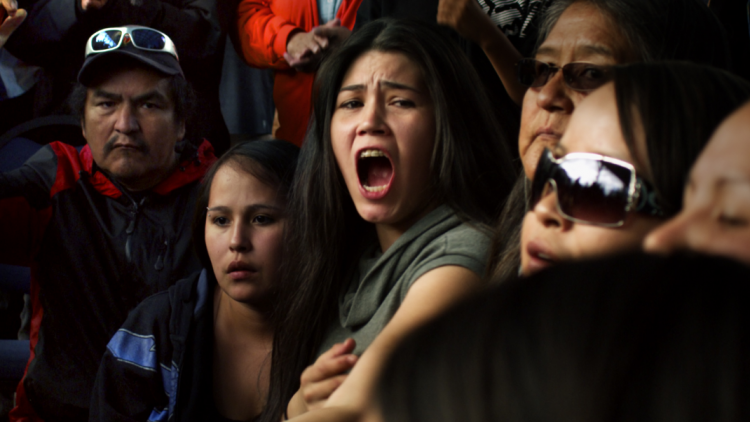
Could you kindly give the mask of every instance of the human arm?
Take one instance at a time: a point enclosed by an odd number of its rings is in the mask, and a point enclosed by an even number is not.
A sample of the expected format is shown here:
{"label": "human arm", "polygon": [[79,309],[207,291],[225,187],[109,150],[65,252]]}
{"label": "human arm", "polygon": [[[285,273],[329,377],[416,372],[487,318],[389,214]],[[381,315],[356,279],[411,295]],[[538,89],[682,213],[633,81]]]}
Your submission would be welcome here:
{"label": "human arm", "polygon": [[417,327],[464,297],[478,290],[481,286],[481,280],[478,274],[464,267],[453,265],[439,267],[425,273],[416,280],[408,291],[398,310],[390,321],[363,354],[349,375],[339,388],[331,395],[323,409],[313,410],[293,419],[298,422],[309,421],[354,421],[358,419],[371,398],[378,375],[387,357],[401,339]]}
{"label": "human arm", "polygon": [[170,400],[165,388],[172,387],[173,374],[176,380],[177,370],[172,364],[168,326],[171,309],[167,293],[163,292],[147,299],[132,311],[123,325],[110,340],[99,367],[91,395],[90,414],[89,421],[130,421],[167,420]]}
{"label": "human arm", "polygon": [[69,182],[76,169],[66,158],[66,153],[77,153],[73,147],[68,148],[58,143],[53,143],[41,148],[20,167],[0,174],[0,241],[0,262],[13,265],[30,266],[41,245],[45,230],[51,216],[51,199],[54,194],[70,186]]}
{"label": "human arm", "polygon": [[25,9],[19,9],[16,0],[0,0],[2,7],[0,7],[0,49],[4,46],[10,36],[21,24],[25,19],[27,15]]}
{"label": "human arm", "polygon": [[237,22],[232,29],[234,38],[245,62],[252,66],[260,68],[289,69],[289,66],[283,56],[287,51],[287,46],[290,36],[297,32],[305,30],[283,16],[277,15],[268,1],[260,0],[241,0],[237,10]]}
{"label": "human arm", "polygon": [[522,57],[507,37],[490,19],[482,10],[476,0],[439,0],[437,19],[438,23],[451,27],[464,37],[478,44],[488,58],[502,82],[511,99],[517,104],[521,105],[526,88],[518,82],[515,70],[515,65]]}
{"label": "human arm", "polygon": [[347,376],[346,372],[350,370],[357,361],[358,357],[350,352],[354,351],[355,343],[353,339],[348,339],[341,343],[337,343],[319,357],[314,364],[309,366],[301,375],[300,388],[292,398],[287,408],[287,417],[292,418],[308,411],[322,408],[330,396],[343,382]]}
{"label": "human arm", "polygon": [[351,32],[348,28],[341,26],[341,20],[335,19],[323,25],[315,28],[308,32],[300,31],[292,33],[287,44],[287,51],[283,56],[289,65],[298,71],[311,73],[316,71],[326,52],[334,49],[349,37]]}

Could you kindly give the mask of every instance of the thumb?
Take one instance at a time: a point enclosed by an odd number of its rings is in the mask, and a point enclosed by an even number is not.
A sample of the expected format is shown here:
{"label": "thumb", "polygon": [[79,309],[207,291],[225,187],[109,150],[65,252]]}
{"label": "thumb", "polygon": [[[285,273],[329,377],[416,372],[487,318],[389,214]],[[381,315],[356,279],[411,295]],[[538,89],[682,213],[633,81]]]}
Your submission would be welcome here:
{"label": "thumb", "polygon": [[26,11],[23,9],[18,9],[14,16],[8,16],[0,25],[0,47],[4,46],[5,43],[10,36],[21,24],[25,19],[27,15]]}

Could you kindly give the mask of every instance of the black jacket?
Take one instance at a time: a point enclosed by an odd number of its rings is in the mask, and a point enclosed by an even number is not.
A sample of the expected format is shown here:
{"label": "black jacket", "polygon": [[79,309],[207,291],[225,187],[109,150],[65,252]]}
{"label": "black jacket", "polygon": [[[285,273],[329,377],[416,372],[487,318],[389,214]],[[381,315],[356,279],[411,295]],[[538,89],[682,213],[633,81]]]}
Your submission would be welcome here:
{"label": "black jacket", "polygon": [[212,295],[215,282],[205,270],[179,282],[168,290],[149,297],[136,307],[110,341],[101,363],[92,395],[90,421],[122,421],[213,420],[204,413],[212,408],[213,398],[211,394],[212,377],[213,317]]}
{"label": "black jacket", "polygon": [[32,356],[24,379],[17,392],[18,407],[12,411],[11,418],[38,415],[47,420],[87,420],[90,395],[97,369],[107,343],[124,321],[129,311],[145,298],[169,287],[175,281],[201,269],[190,243],[190,230],[199,181],[215,158],[209,143],[205,141],[194,158],[183,162],[168,178],[145,194],[133,196],[121,190],[96,168],[87,145],[79,152],[71,146],[55,142],[43,148],[20,168],[0,175],[0,257],[4,263],[31,266],[31,293],[32,307],[31,338]]}

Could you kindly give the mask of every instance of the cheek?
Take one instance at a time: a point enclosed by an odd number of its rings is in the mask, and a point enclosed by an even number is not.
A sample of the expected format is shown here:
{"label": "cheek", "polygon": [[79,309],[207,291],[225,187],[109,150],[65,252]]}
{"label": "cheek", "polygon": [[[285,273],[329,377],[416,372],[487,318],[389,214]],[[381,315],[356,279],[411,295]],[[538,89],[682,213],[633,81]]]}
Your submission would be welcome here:
{"label": "cheek", "polygon": [[207,221],[205,228],[205,242],[207,251],[212,264],[214,267],[219,264],[220,259],[222,255],[222,251],[225,249],[224,240],[220,233],[218,233]]}
{"label": "cheek", "polygon": [[539,110],[536,104],[536,100],[537,92],[530,88],[526,92],[523,99],[519,137],[518,144],[519,150],[519,154],[523,157],[531,142],[532,135],[535,129],[532,123],[534,117]]}
{"label": "cheek", "polygon": [[573,256],[578,259],[582,259],[622,252],[641,250],[643,241],[648,233],[661,222],[651,218],[637,218],[627,221],[623,227],[617,228],[606,228],[580,224],[576,225],[577,232],[575,237],[576,241],[574,245]]}

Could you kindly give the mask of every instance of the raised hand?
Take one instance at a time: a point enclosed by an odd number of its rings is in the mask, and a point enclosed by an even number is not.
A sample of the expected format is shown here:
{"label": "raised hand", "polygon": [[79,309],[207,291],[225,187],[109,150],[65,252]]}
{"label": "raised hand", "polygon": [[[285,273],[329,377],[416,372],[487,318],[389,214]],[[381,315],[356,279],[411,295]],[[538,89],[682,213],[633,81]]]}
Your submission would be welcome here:
{"label": "raised hand", "polygon": [[287,43],[287,51],[284,55],[284,58],[291,67],[298,71],[310,73],[315,72],[326,51],[336,47],[342,42],[347,39],[351,32],[348,28],[342,27],[339,19],[334,19],[326,24],[315,28],[308,32],[300,31],[292,34]]}
{"label": "raised hand", "polygon": [[0,0],[3,6],[0,10],[0,48],[2,48],[12,34],[21,24],[25,19],[28,13],[23,9],[19,9],[16,0]]}

